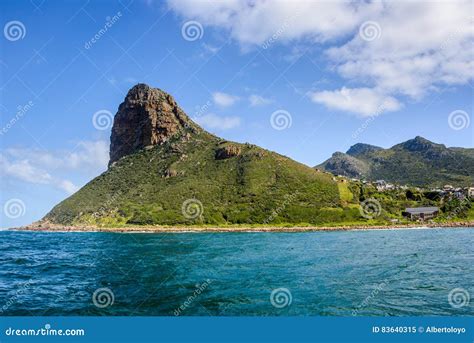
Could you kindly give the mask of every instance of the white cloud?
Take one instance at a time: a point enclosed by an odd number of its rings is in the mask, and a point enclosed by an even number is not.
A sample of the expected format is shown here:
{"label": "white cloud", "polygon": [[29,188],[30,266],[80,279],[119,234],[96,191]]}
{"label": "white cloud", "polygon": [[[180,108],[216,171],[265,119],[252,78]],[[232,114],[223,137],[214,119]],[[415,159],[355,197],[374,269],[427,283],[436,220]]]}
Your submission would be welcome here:
{"label": "white cloud", "polygon": [[365,16],[382,6],[378,3],[336,1],[284,0],[275,0],[271,1],[259,0],[250,1],[234,0],[221,1],[205,0],[201,1],[197,4],[195,0],[168,0],[169,7],[184,17],[198,20],[201,24],[220,27],[226,29],[234,39],[245,45],[252,44],[262,44],[272,37],[286,41],[303,37],[308,37],[315,41],[325,41],[345,34],[354,29],[359,22],[361,16]]}
{"label": "white cloud", "polygon": [[74,185],[71,181],[53,177],[46,171],[33,165],[27,160],[12,161],[0,153],[0,174],[4,177],[8,177],[29,183],[36,184],[51,185],[66,192],[67,194],[71,194],[77,191],[78,187]]}
{"label": "white cloud", "polygon": [[107,165],[109,157],[109,147],[106,141],[79,141],[73,151],[58,151],[52,152],[38,149],[18,148],[10,148],[5,150],[11,157],[28,161],[35,165],[48,169],[52,168],[57,169],[85,169],[95,171],[101,171],[105,169]]}
{"label": "white cloud", "polygon": [[0,175],[29,183],[49,185],[62,190],[69,194],[73,194],[79,188],[71,181],[55,175],[62,171],[83,173],[85,171],[96,174],[105,170],[108,162],[108,144],[104,141],[82,141],[76,144],[75,150],[71,152],[65,151],[48,151],[36,149],[18,148],[9,148],[0,153]]}
{"label": "white cloud", "polygon": [[49,184],[53,179],[51,175],[45,171],[32,165],[29,160],[19,160],[12,162],[4,155],[0,153],[0,170],[3,175],[13,177],[20,180],[31,183],[44,184]]}
{"label": "white cloud", "polygon": [[249,101],[251,106],[261,106],[269,104],[273,102],[271,99],[260,96],[260,95],[253,94],[249,96]]}
{"label": "white cloud", "polygon": [[401,108],[401,105],[399,101],[393,97],[385,95],[373,89],[365,88],[358,88],[352,89],[343,87],[341,90],[314,92],[308,94],[313,102],[323,104],[329,108],[355,113],[365,116],[375,116],[388,111],[395,111]]}
{"label": "white cloud", "polygon": [[204,43],[202,43],[201,46],[202,48],[200,54],[199,52],[199,57],[207,60],[212,56],[219,52],[221,48],[210,44]]}
{"label": "white cloud", "polygon": [[209,44],[205,43],[203,43],[202,46],[206,52],[207,52],[213,55],[213,54],[217,53],[220,49],[219,47],[213,46]]}
{"label": "white cloud", "polygon": [[79,187],[73,184],[71,181],[67,180],[60,180],[57,184],[58,187],[63,190],[68,194],[72,194],[79,190]]}
{"label": "white cloud", "polygon": [[470,15],[469,2],[453,1],[451,2],[407,2],[393,3],[385,14],[380,14],[377,19],[381,32],[380,38],[367,42],[357,35],[349,42],[342,46],[329,49],[327,54],[331,60],[338,64],[336,71],[345,78],[365,82],[391,94],[408,96],[414,99],[419,99],[440,86],[460,85],[465,84],[474,77],[474,50],[471,46],[474,42],[474,21]]}
{"label": "white cloud", "polygon": [[240,118],[234,116],[224,117],[211,113],[194,119],[197,123],[205,127],[210,129],[214,129],[225,130],[234,128],[240,126]]}
{"label": "white cloud", "polygon": [[64,166],[70,168],[75,169],[84,167],[89,168],[102,170],[106,168],[109,158],[109,144],[105,141],[82,141],[77,144],[77,150],[68,154],[63,158]]}
{"label": "white cloud", "polygon": [[240,97],[221,92],[216,92],[212,94],[214,103],[219,106],[224,107],[232,106],[235,102],[239,100],[239,98]]}
{"label": "white cloud", "polygon": [[[353,89],[374,89],[370,92],[364,91],[372,102],[379,103],[377,99],[387,95],[393,102],[391,108],[396,108],[404,96],[419,101],[425,96],[442,88],[466,84],[474,79],[474,21],[472,17],[472,2],[468,0],[450,1],[375,1],[371,2],[288,0],[267,1],[263,0],[243,1],[237,0],[221,1],[200,1],[197,7],[194,0],[168,0],[169,7],[182,16],[200,21],[204,25],[222,28],[245,49],[254,46],[270,46],[274,44],[286,44],[290,50],[297,44],[316,45],[323,42],[329,69],[351,82]],[[364,40],[358,30],[364,22],[375,22],[380,29],[375,40]],[[333,104],[329,96],[341,96],[336,92],[328,91],[315,98],[325,97],[324,102]],[[361,113],[366,114],[375,107],[369,103]]]}

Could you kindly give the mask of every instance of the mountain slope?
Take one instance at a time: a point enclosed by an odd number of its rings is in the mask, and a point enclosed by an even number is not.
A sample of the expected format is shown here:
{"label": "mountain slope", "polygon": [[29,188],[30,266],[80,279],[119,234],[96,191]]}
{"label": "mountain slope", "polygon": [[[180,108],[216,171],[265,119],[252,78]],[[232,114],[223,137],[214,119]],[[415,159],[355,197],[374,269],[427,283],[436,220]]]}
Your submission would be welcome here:
{"label": "mountain slope", "polygon": [[356,157],[358,156],[367,154],[378,151],[383,150],[383,148],[377,146],[361,143],[357,143],[349,148],[349,149],[346,153],[349,155]]}
{"label": "mountain slope", "polygon": [[[445,184],[452,184],[460,186],[466,186],[474,184],[474,149],[454,148],[448,148],[441,144],[437,144],[419,136],[388,149],[384,149],[359,143],[350,148],[346,154],[339,153],[336,157],[332,157],[317,167],[333,173],[372,180],[383,179],[387,181],[417,186],[441,186]],[[354,171],[353,165],[364,165],[368,169]],[[351,165],[347,167],[347,163],[341,163],[340,160],[351,161]]]}
{"label": "mountain slope", "polygon": [[341,175],[353,178],[359,178],[364,177],[368,174],[370,166],[364,161],[350,155],[339,152],[335,152],[332,157],[317,167],[331,172],[336,175]]}
{"label": "mountain slope", "polygon": [[116,115],[112,131],[109,169],[52,209],[43,221],[61,224],[105,224],[116,225],[183,224],[294,223],[321,223],[346,219],[359,216],[357,208],[342,208],[337,184],[329,174],[321,173],[281,155],[250,144],[243,144],[225,141],[203,130],[186,116],[171,96],[160,90],[140,84],[130,90]]}

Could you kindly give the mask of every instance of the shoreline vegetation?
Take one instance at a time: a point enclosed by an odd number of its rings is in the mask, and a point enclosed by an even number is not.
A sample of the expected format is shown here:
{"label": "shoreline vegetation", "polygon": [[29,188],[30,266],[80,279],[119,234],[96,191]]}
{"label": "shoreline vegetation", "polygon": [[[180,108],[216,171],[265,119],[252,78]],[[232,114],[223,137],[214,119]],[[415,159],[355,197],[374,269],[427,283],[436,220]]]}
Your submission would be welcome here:
{"label": "shoreline vegetation", "polygon": [[422,228],[438,228],[442,229],[453,228],[474,228],[474,220],[469,221],[451,222],[438,223],[434,222],[425,223],[421,222],[403,224],[377,225],[358,224],[333,226],[270,226],[256,225],[226,226],[138,226],[115,227],[95,226],[72,226],[44,223],[34,223],[30,225],[21,227],[7,229],[11,231],[50,232],[101,232],[124,233],[218,233],[253,232],[303,232],[326,231],[376,230]]}

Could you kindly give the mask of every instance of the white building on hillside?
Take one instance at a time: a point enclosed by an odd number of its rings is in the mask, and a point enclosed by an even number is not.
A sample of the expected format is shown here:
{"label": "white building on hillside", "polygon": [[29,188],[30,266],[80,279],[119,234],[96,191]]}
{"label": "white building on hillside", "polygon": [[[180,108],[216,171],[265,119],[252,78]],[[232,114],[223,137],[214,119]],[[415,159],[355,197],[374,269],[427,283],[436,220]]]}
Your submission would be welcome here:
{"label": "white building on hillside", "polygon": [[474,187],[469,187],[468,190],[468,197],[473,198],[474,198]]}

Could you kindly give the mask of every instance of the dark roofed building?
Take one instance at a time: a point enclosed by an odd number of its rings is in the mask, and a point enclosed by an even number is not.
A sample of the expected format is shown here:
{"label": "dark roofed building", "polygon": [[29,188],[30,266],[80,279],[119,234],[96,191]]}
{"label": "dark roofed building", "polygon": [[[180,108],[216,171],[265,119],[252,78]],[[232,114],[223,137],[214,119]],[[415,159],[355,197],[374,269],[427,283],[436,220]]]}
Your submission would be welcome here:
{"label": "dark roofed building", "polygon": [[431,219],[435,217],[439,214],[439,208],[437,207],[419,207],[417,208],[406,208],[404,212],[403,211],[403,215],[411,219],[412,220],[417,220],[419,219],[424,220]]}

